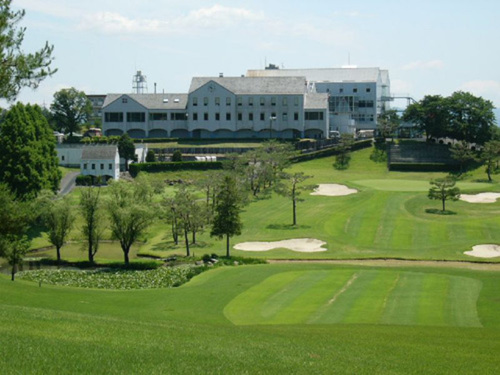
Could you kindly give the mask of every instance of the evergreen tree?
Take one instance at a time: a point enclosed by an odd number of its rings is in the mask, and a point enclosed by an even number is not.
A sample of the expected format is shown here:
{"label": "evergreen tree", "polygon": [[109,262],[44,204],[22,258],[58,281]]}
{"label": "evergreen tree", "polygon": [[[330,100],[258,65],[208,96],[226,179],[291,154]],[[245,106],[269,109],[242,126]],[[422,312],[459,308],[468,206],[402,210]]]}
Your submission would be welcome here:
{"label": "evergreen tree", "polygon": [[121,136],[120,137],[118,141],[118,149],[120,158],[124,158],[125,160],[125,170],[129,171],[128,170],[128,161],[131,160],[136,160],[135,150],[135,146],[131,137],[126,133]]}
{"label": "evergreen tree", "polygon": [[445,212],[445,204],[446,200],[450,200],[455,201],[459,199],[460,195],[460,189],[457,187],[455,187],[456,182],[453,178],[447,177],[433,180],[429,183],[432,185],[428,193],[428,198],[432,200],[442,200],[442,212]]}
{"label": "evergreen tree", "polygon": [[43,188],[54,191],[58,190],[61,177],[61,173],[58,168],[57,154],[55,148],[55,139],[46,119],[38,106],[25,105],[18,103],[11,108],[5,115],[0,125],[0,143],[4,149],[0,154],[0,182],[5,182],[16,196],[22,199],[34,198]]}
{"label": "evergreen tree", "polygon": [[242,224],[240,218],[240,202],[241,198],[236,185],[235,179],[230,176],[226,176],[223,181],[218,194],[212,228],[211,235],[221,239],[226,235],[226,253],[227,257],[230,257],[230,237],[241,234]]}

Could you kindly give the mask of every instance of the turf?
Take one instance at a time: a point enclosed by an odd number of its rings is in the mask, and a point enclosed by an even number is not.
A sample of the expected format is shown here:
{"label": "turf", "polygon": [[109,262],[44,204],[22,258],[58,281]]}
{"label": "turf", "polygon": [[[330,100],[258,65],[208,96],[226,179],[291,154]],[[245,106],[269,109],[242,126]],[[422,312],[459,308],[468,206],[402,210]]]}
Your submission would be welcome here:
{"label": "turf", "polygon": [[[241,374],[274,373],[321,374],[326,373],[359,374],[495,374],[497,370],[500,332],[499,301],[497,295],[500,273],[461,270],[413,268],[384,269],[347,266],[285,264],[219,268],[200,275],[184,286],[172,289],[131,291],[103,291],[51,286],[40,286],[27,282],[11,282],[4,276],[0,276],[0,363],[2,374],[93,373],[122,374],[183,373],[228,373]],[[234,325],[226,317],[228,308],[242,295],[265,283],[273,287],[270,282],[274,277],[281,286],[294,285],[288,292],[263,299],[259,306],[263,307],[268,320],[281,315],[289,324]],[[337,314],[328,310],[316,316],[324,323],[304,321],[304,302],[317,307],[324,298],[332,298],[330,291],[342,289],[355,273],[360,275],[335,302],[344,306]],[[390,300],[395,304],[420,307],[416,310],[408,307],[398,319],[389,312],[399,309],[389,305],[383,310],[379,296],[384,294],[401,296]],[[448,290],[445,304],[435,310],[434,287],[439,295]],[[472,305],[465,305],[464,314],[451,308],[464,301],[468,303],[476,299],[475,312]],[[415,287],[427,292],[420,298],[414,295]],[[401,282],[391,289],[399,272]],[[357,282],[365,284],[368,289],[354,287]],[[449,324],[441,317],[451,317],[454,324]],[[410,320],[416,320],[418,325],[407,325]],[[476,318],[484,328],[475,327]],[[483,285],[478,295],[477,284]],[[380,287],[381,292],[370,297]],[[411,300],[421,301],[415,306]]]}

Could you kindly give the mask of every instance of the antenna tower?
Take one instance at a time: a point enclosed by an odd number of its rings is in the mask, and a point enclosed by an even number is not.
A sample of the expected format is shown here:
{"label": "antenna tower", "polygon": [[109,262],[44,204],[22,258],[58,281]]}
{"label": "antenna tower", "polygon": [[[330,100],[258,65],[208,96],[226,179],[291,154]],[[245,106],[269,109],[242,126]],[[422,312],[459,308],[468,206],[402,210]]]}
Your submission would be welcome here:
{"label": "antenna tower", "polygon": [[143,75],[141,71],[137,71],[137,72],[133,77],[132,86],[133,84],[133,92],[137,94],[142,94],[147,93],[148,90],[147,85],[147,76]]}

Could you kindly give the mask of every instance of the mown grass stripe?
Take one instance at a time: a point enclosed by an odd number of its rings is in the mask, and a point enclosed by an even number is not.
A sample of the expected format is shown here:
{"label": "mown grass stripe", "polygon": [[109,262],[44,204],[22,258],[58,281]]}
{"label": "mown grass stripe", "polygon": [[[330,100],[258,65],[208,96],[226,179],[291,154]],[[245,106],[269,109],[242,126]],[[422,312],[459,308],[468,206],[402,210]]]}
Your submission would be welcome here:
{"label": "mown grass stripe", "polygon": [[376,278],[376,272],[372,272],[363,270],[356,273],[357,277],[348,286],[344,292],[338,295],[332,303],[328,303],[318,310],[318,315],[315,316],[314,322],[321,324],[330,324],[343,322],[344,318],[348,315],[353,306],[363,293],[366,286],[370,284],[372,279]]}
{"label": "mown grass stripe", "polygon": [[354,323],[375,324],[379,322],[387,302],[386,297],[392,290],[399,277],[399,272],[381,272],[373,271],[376,272],[376,277],[372,279],[352,306],[350,310],[343,320],[342,323]]}
{"label": "mown grass stripe", "polygon": [[482,286],[482,282],[479,280],[470,278],[454,276],[450,285],[446,307],[446,311],[447,315],[454,326],[467,327],[483,327],[478,316],[477,305],[477,301],[479,297]]}
{"label": "mown grass stripe", "polygon": [[439,325],[441,326],[454,324],[451,322],[446,320],[445,311],[445,305],[448,299],[448,292],[450,281],[450,276],[435,274],[428,274],[423,276],[423,280],[418,309],[418,318],[416,323],[422,325]]}
{"label": "mown grass stripe", "polygon": [[333,271],[314,272],[322,276],[317,278],[315,283],[308,283],[307,289],[303,288],[302,293],[298,294],[288,305],[282,307],[284,308],[269,322],[275,324],[298,324],[307,322],[311,315],[313,314],[330,299],[332,295],[332,291],[340,289],[346,279],[352,278],[354,271],[337,270]]}
{"label": "mown grass stripe", "polygon": [[417,273],[408,272],[401,275],[398,283],[391,293],[388,297],[386,307],[381,317],[380,322],[384,324],[414,325],[417,319],[417,311],[419,302],[423,276]]}

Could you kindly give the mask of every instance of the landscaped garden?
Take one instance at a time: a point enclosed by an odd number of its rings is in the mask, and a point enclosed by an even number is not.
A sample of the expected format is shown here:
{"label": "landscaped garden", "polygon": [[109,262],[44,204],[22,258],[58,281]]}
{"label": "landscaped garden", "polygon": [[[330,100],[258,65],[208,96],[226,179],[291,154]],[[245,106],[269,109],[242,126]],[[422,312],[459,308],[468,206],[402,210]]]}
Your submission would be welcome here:
{"label": "landscaped garden", "polygon": [[[226,254],[225,241],[210,236],[210,229],[200,230],[190,248],[192,257],[183,258],[186,251],[182,238],[175,244],[168,219],[159,214],[130,250],[131,265],[139,269],[153,258],[181,258],[192,266],[162,267],[145,271],[115,269],[124,256],[107,225],[96,258],[97,271],[42,270],[20,273],[14,283],[0,276],[0,366],[21,373],[170,373],[242,373],[443,374],[496,374],[500,336],[498,288],[500,281],[500,258],[482,258],[463,254],[479,244],[500,244],[500,200],[489,203],[449,202],[443,215],[439,201],[428,200],[429,180],[446,176],[438,172],[388,172],[384,163],[370,161],[370,148],[354,152],[348,170],[333,169],[333,156],[294,164],[286,172],[309,175],[297,206],[297,225],[292,225],[292,201],[275,193],[251,198],[241,214],[242,233],[231,238],[231,255],[246,258],[278,259],[278,264],[244,265],[240,262],[211,263],[212,267],[202,266],[201,257],[211,259]],[[61,248],[63,266],[78,266],[86,260],[81,229],[84,220],[78,214],[67,244]],[[463,193],[500,192],[500,184],[484,182],[484,171],[479,167],[456,183]],[[53,258],[49,263],[55,268],[55,252],[42,227],[31,232],[33,256]],[[178,171],[149,174],[149,182],[172,181],[194,182],[206,172]],[[415,260],[411,262],[379,264],[372,260],[385,258]],[[79,187],[67,198],[76,209],[79,203]],[[173,197],[178,185],[162,187],[165,196]],[[205,271],[194,277],[188,274],[196,262]],[[338,264],[321,261],[359,259],[355,264]],[[104,200],[113,193],[108,186],[100,189]],[[161,210],[161,197],[152,200],[154,209]],[[420,262],[424,260],[461,261],[459,269],[454,262]],[[252,243],[250,251],[234,245]],[[279,240],[281,248],[266,250]],[[316,185],[324,186],[311,196]],[[195,199],[206,199],[200,191]],[[101,290],[97,288],[142,290]],[[343,190],[337,185],[345,185],[351,190]]]}

